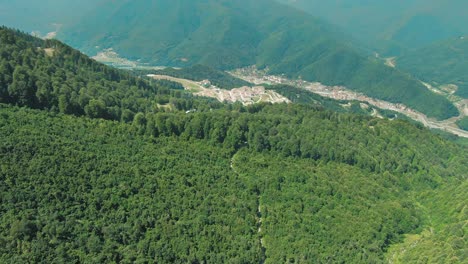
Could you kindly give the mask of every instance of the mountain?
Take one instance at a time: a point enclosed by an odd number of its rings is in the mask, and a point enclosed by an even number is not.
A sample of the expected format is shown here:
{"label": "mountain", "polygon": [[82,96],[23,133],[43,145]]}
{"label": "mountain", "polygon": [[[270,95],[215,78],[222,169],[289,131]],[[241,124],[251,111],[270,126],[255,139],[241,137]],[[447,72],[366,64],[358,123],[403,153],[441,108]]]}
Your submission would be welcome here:
{"label": "mountain", "polygon": [[186,0],[130,1],[103,1],[101,5],[74,26],[64,27],[59,37],[68,43],[92,55],[101,50],[111,48],[123,57],[152,64],[184,67],[201,64],[220,69],[230,69],[245,66],[256,65],[261,68],[268,67],[271,74],[285,74],[291,77],[321,82],[328,85],[341,85],[377,98],[399,103],[403,103],[432,117],[444,119],[458,114],[458,110],[446,99],[429,91],[419,81],[400,71],[384,65],[381,61],[354,47],[340,30],[301,11],[267,0],[254,1],[248,0],[231,1],[221,0],[208,0],[190,1]]}
{"label": "mountain", "polygon": [[[105,1],[91,13],[74,27],[64,29],[63,40],[88,52],[109,48],[113,48],[125,57],[158,63],[162,65],[171,65],[182,66],[196,63],[207,64],[221,68],[231,68],[255,63],[256,50],[278,24],[278,18],[290,18],[292,14],[300,16],[291,20],[288,25],[300,23],[307,16],[289,9],[281,10],[277,7],[264,10],[265,14],[259,14],[263,6],[269,3],[265,1],[256,3],[248,0],[234,1],[213,0],[195,1],[179,0],[175,1],[161,0],[154,1],[146,0],[137,2],[133,1],[119,0],[121,1]],[[309,19],[309,23],[311,34],[323,33],[319,29],[329,27],[324,23]],[[272,17],[259,25],[255,24],[268,16]]]}
{"label": "mountain", "polygon": [[238,104],[227,105],[189,96],[172,83],[153,83],[98,63],[56,40],[45,41],[11,29],[0,28],[0,237],[0,263],[79,263],[84,262],[115,263],[280,263],[284,262],[323,263],[385,263],[392,259],[402,262],[462,263],[465,255],[464,230],[467,219],[465,211],[468,154],[467,149],[447,141],[426,129],[401,120],[391,120],[331,111],[308,104],[258,104],[246,107]]}
{"label": "mountain", "polygon": [[384,55],[397,57],[399,68],[436,87],[449,84],[454,84],[458,86],[457,95],[466,98],[468,93],[466,73],[468,69],[466,53],[467,49],[467,41],[464,36],[468,34],[465,26],[468,22],[468,17],[465,12],[468,8],[467,2],[459,0],[448,1],[436,0],[425,1],[419,0],[405,0],[387,1],[383,0],[367,1],[344,0],[338,1],[294,0],[278,0],[310,13],[342,27],[350,34],[367,44],[370,48],[383,53]]}
{"label": "mountain", "polygon": [[468,37],[457,37],[436,43],[407,53],[397,58],[397,67],[409,72],[420,79],[431,84],[436,87],[453,84],[458,87],[455,94],[464,98],[468,98]]}
{"label": "mountain", "polygon": [[184,110],[206,107],[217,108],[216,103],[199,99],[195,102],[190,94],[181,94],[182,87],[176,83],[166,82],[151,83],[124,71],[115,69],[96,62],[78,51],[56,40],[42,40],[23,33],[6,28],[0,28],[0,91],[0,103],[7,103],[39,109],[45,109],[66,114],[94,117],[131,122],[136,114],[151,109],[158,110],[158,105],[168,105],[170,98],[172,107]]}
{"label": "mountain", "polygon": [[389,56],[395,56],[408,49],[422,48],[436,42],[468,33],[465,26],[468,22],[465,10],[468,8],[466,1],[460,0],[447,1],[443,0],[395,0],[391,1],[381,0],[344,0],[330,1],[308,0],[275,0],[288,4],[322,18],[343,28],[348,32],[374,49]]}
{"label": "mountain", "polygon": [[[127,122],[132,122],[137,113],[152,111],[164,111],[168,109],[175,109],[187,111],[194,109],[218,109],[222,104],[213,100],[193,97],[191,93],[182,91],[183,87],[179,84],[168,81],[148,81],[135,76],[153,73],[174,75],[184,78],[200,80],[209,79],[214,84],[225,89],[250,85],[249,83],[233,77],[222,71],[199,65],[179,70],[169,69],[158,71],[141,70],[129,72],[118,70],[96,62],[83,54],[56,40],[42,40],[23,33],[6,28],[0,28],[0,51],[2,55],[0,62],[0,103],[6,103],[80,116],[96,117]],[[292,87],[282,87],[272,86],[271,90],[277,90],[293,101],[300,99],[302,103],[343,112],[352,112],[370,115],[373,108],[362,109],[356,101],[352,103],[358,107],[345,108],[336,101],[323,98],[307,91]],[[393,118],[395,113],[388,113]],[[344,104],[349,102],[340,102]]]}

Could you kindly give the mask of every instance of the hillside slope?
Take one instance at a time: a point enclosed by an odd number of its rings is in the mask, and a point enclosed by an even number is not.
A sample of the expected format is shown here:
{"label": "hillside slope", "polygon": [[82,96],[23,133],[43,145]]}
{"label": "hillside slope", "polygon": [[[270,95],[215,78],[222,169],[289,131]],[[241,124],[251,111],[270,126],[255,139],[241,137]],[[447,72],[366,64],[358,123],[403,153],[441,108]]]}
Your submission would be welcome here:
{"label": "hillside slope", "polygon": [[428,46],[408,53],[402,56],[397,59],[397,67],[412,73],[415,76],[437,87],[438,86],[453,84],[459,86],[455,94],[468,99],[468,37],[457,37],[433,44]]}
{"label": "hillside slope", "polygon": [[55,112],[116,120],[132,121],[137,112],[158,111],[170,103],[170,107],[182,110],[207,107],[216,108],[221,105],[199,99],[195,102],[191,95],[178,90],[183,89],[179,84],[168,82],[149,83],[149,81],[133,76],[128,72],[115,69],[97,62],[93,60],[76,50],[56,40],[43,40],[6,28],[0,28],[0,99],[0,103],[7,103],[41,109],[51,110]]}
{"label": "hillside slope", "polygon": [[331,1],[309,0],[272,0],[289,4],[342,27],[350,34],[369,45],[369,47],[380,51],[390,56],[395,56],[408,49],[420,48],[445,39],[468,33],[465,26],[468,22],[466,11],[468,6],[465,0],[453,0],[449,1],[441,0],[397,0],[389,1],[383,0],[361,1],[349,0]]}
{"label": "hillside slope", "polygon": [[[466,149],[446,141],[428,130],[401,120],[388,120],[359,115],[332,112],[310,105],[288,104],[258,104],[247,107],[236,104],[223,105],[200,98],[186,97],[181,91],[171,90],[159,83],[153,84],[95,62],[78,52],[56,41],[44,41],[4,28],[0,32],[2,67],[10,70],[10,74],[2,74],[0,99],[8,104],[0,105],[0,263],[76,263],[89,262],[110,263],[281,263],[285,262],[384,263],[390,247],[400,245],[407,233],[418,234],[427,229],[454,230],[454,234],[424,238],[424,245],[430,245],[433,259],[445,259],[446,240],[454,247],[449,259],[463,259],[464,249],[457,227],[467,219],[458,200],[462,195],[452,196],[451,189],[462,194],[456,186],[466,181],[468,158]],[[424,246],[401,259],[412,260],[428,251]],[[187,114],[186,107],[198,109]]]}
{"label": "hillside slope", "polygon": [[[307,109],[295,106],[274,105],[248,108],[245,113],[217,111],[187,115],[183,113],[145,115],[146,123],[134,122],[131,126],[121,123],[60,115],[9,107],[0,106],[1,158],[0,211],[0,259],[1,263],[42,262],[76,262],[96,260],[100,262],[212,262],[277,263],[285,260],[307,262],[383,263],[388,247],[401,241],[405,233],[416,233],[435,224],[456,226],[461,221],[466,221],[466,215],[448,219],[434,217],[431,223],[426,221],[430,214],[420,210],[412,194],[438,190],[453,180],[466,181],[466,152],[432,134],[401,121],[395,122]],[[436,244],[441,238],[426,238],[437,258],[444,255],[444,243]],[[451,193],[443,192],[438,199],[454,204]],[[443,206],[436,209],[442,214],[459,208],[450,206]],[[452,253],[461,259],[463,246]]]}
{"label": "hillside slope", "polygon": [[60,38],[91,55],[102,49],[112,48],[123,57],[159,65],[184,67],[196,64],[204,64],[220,69],[229,69],[256,64],[260,67],[268,67],[271,73],[299,77],[312,81],[319,81],[328,85],[343,85],[374,97],[394,102],[400,102],[438,119],[442,119],[457,115],[458,111],[448,100],[427,90],[422,84],[408,75],[386,66],[379,60],[371,58],[355,49],[339,30],[298,10],[268,0],[254,1],[247,0],[233,1],[214,0],[198,1],[177,0],[139,1],[103,1],[102,5],[75,26],[64,28]]}
{"label": "hillside slope", "polygon": [[[96,117],[127,122],[132,122],[134,117],[139,113],[175,110],[212,109],[221,108],[222,104],[211,99],[193,96],[193,93],[183,91],[183,86],[177,83],[168,81],[153,81],[142,79],[133,75],[145,75],[149,73],[161,73],[199,80],[210,79],[214,84],[226,89],[250,84],[226,73],[209,67],[198,65],[180,70],[168,69],[163,71],[143,70],[129,72],[112,68],[94,61],[77,51],[55,40],[42,40],[17,31],[5,28],[0,28],[0,51],[3,55],[0,62],[0,102],[80,116]],[[371,109],[363,110],[360,106],[348,108],[341,106],[340,102],[330,101],[305,91],[298,92],[292,87],[287,87],[281,90],[293,101],[297,101],[298,93],[305,93],[303,99],[311,97],[311,100],[304,100],[300,103],[311,104],[318,107],[345,112],[353,112],[370,115]]]}

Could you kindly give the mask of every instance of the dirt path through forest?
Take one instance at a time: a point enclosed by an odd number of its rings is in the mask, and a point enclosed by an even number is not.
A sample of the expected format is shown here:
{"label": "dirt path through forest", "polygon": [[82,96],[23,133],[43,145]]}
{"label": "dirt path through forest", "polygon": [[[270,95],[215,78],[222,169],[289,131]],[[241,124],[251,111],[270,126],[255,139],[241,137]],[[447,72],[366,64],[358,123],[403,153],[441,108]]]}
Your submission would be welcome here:
{"label": "dirt path through forest", "polygon": [[[256,222],[257,228],[257,232],[259,239],[261,249],[262,253],[262,258],[259,264],[263,264],[265,261],[266,257],[265,252],[266,254],[266,248],[262,230],[263,217],[262,213],[261,196],[257,194],[257,201],[256,199],[257,206],[256,217],[257,221]],[[239,174],[236,169],[235,166],[235,158],[238,152],[236,152],[231,158],[230,163],[230,167],[233,172],[237,175],[239,176]]]}

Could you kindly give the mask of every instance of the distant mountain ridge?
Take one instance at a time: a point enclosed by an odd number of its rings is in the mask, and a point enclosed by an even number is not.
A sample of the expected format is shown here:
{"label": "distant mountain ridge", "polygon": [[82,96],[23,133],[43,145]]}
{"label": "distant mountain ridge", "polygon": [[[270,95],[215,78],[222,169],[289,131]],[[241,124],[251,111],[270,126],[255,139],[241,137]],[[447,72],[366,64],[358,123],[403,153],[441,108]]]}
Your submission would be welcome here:
{"label": "distant mountain ridge", "polygon": [[379,60],[373,58],[353,47],[350,40],[340,38],[340,30],[303,12],[269,0],[249,1],[204,0],[196,1],[181,0],[135,1],[122,0],[120,1],[103,1],[99,8],[90,13],[79,23],[70,27],[65,27],[59,37],[72,45],[90,54],[106,48],[112,48],[124,57],[153,64],[183,67],[202,64],[221,69],[229,69],[256,64],[259,68],[268,67],[272,74],[285,74],[292,77],[321,82],[328,85],[341,85],[377,98],[405,104],[438,119],[442,119],[457,115],[458,111],[448,100],[427,90],[422,84],[408,75],[386,66]]}
{"label": "distant mountain ridge", "polygon": [[408,53],[397,59],[397,67],[412,73],[417,77],[436,86],[440,86],[452,84],[456,85],[458,89],[455,94],[464,98],[468,98],[468,37],[461,36],[436,43]]}
{"label": "distant mountain ridge", "polygon": [[368,45],[370,49],[379,52],[381,56],[398,57],[397,67],[434,86],[453,84],[459,86],[456,95],[467,98],[468,94],[468,76],[467,41],[468,32],[466,26],[468,22],[468,2],[460,0],[395,0],[391,1],[383,0],[362,1],[350,0],[329,1],[309,0],[276,0],[290,5],[342,27],[350,34]]}
{"label": "distant mountain ridge", "polygon": [[408,49],[417,49],[445,39],[468,33],[465,28],[468,21],[466,13],[468,6],[466,1],[462,0],[385,0],[340,0],[332,1],[310,0],[271,0],[288,4],[322,18],[343,28],[349,33],[376,49],[390,56],[395,56]]}

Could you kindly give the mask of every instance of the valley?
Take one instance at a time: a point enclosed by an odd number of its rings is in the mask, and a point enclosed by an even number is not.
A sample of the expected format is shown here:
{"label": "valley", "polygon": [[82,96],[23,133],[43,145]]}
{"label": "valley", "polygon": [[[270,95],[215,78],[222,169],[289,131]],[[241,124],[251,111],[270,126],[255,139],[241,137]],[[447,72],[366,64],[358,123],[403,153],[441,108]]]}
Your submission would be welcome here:
{"label": "valley", "polygon": [[164,67],[154,66],[150,66],[139,61],[133,61],[122,57],[116,52],[112,48],[108,48],[100,51],[94,56],[91,58],[104,64],[121,69],[131,70],[138,69],[145,69],[156,70],[166,68]]}
{"label": "valley", "polygon": [[312,16],[293,7],[289,7],[271,0],[246,0],[228,1],[210,0],[202,1],[170,0],[143,0],[138,2],[124,1],[117,3],[106,1],[97,9],[86,15],[77,23],[66,27],[58,34],[58,38],[87,54],[93,56],[102,51],[111,49],[122,57],[137,60],[142,64],[185,68],[200,64],[219,70],[231,70],[257,64],[259,68],[268,67],[272,75],[285,74],[289,78],[300,78],[312,82],[316,81],[331,86],[345,86],[351,90],[376,98],[394,103],[402,103],[432,118],[442,120],[459,115],[458,110],[444,97],[430,92],[416,79],[405,73],[386,65],[332,24]]}
{"label": "valley", "polygon": [[318,263],[375,264],[439,263],[465,264],[467,259],[468,143],[468,44],[465,37],[467,0],[347,0],[333,1],[306,0],[104,0],[100,1],[44,0],[0,0],[0,263],[162,263],[314,264]]}
{"label": "valley", "polygon": [[[318,82],[311,82],[299,79],[291,79],[284,76],[286,75],[272,75],[268,74],[268,68],[260,70],[253,66],[232,70],[227,72],[235,77],[258,86],[252,87],[245,86],[229,90],[222,89],[213,85],[207,80],[197,82],[192,80],[165,75],[159,75],[149,74],[148,77],[156,79],[163,79],[177,82],[182,84],[186,90],[191,91],[194,95],[214,98],[221,102],[240,102],[245,105],[262,102],[280,103],[291,102],[288,99],[273,91],[266,90],[261,85],[284,84],[294,86],[334,100],[359,101],[368,103],[378,108],[398,112],[418,122],[431,129],[438,129],[461,137],[468,138],[468,132],[458,127],[456,122],[468,116],[468,99],[459,98],[453,94],[454,90],[453,85],[444,86],[444,90],[436,88],[427,83],[422,82],[426,88],[434,93],[448,97],[458,109],[460,115],[443,120],[437,120],[411,108],[401,103],[394,103],[370,97],[362,93],[356,92],[343,86],[330,86],[324,85]],[[143,65],[137,61],[133,61],[120,57],[112,48],[98,53],[98,55],[92,58],[98,61],[118,68],[132,70],[157,70],[167,68],[164,66],[151,66]],[[396,58],[388,58],[387,63],[393,64]]]}
{"label": "valley", "polygon": [[346,100],[350,101],[355,100],[365,102],[376,107],[401,113],[431,129],[438,129],[463,137],[468,138],[468,131],[461,130],[456,124],[457,121],[468,115],[468,105],[465,99],[455,104],[459,110],[460,116],[440,121],[428,117],[424,114],[408,107],[408,105],[393,103],[373,98],[350,90],[342,86],[327,86],[317,82],[310,82],[302,80],[295,80],[289,79],[283,76],[268,75],[265,70],[259,70],[255,67],[248,67],[235,70],[229,72],[234,76],[257,85],[266,84],[286,84],[302,88],[325,97],[331,98],[337,100]]}

